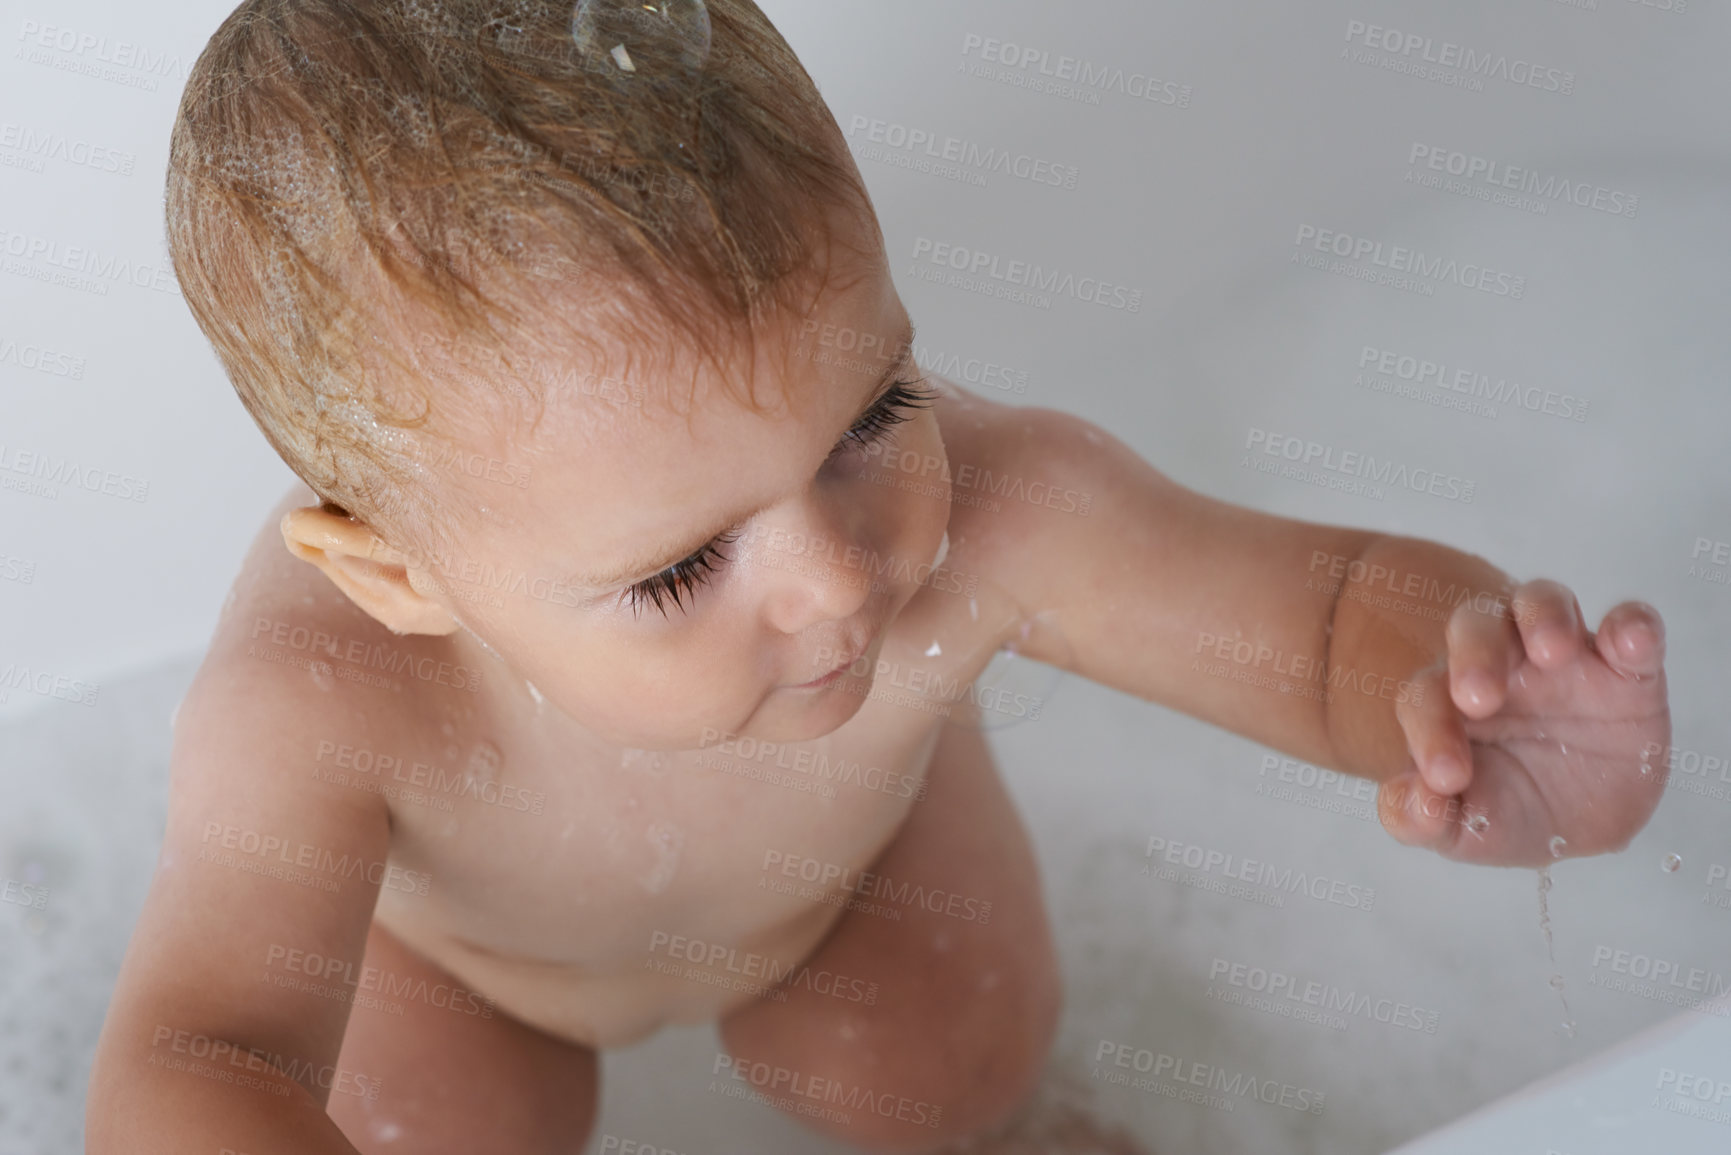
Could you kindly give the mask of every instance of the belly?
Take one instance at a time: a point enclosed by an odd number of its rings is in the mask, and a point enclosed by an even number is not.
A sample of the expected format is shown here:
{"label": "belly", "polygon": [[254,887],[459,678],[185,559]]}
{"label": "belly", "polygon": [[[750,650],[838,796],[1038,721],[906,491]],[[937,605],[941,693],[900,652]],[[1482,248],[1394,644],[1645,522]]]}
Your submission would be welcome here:
{"label": "belly", "polygon": [[617,789],[606,792],[571,782],[572,794],[552,802],[541,838],[526,838],[522,815],[476,814],[460,840],[406,821],[394,831],[392,859],[433,877],[436,901],[383,890],[374,917],[398,938],[505,1013],[553,1036],[599,1049],[629,1046],[668,1024],[710,1022],[791,979],[842,914],[863,872],[887,850],[920,796],[941,729],[939,723],[887,762],[893,772],[863,758],[816,761],[779,754],[762,760],[744,750],[681,754],[649,780],[597,775]]}
{"label": "belly", "polygon": [[399,924],[379,917],[387,929],[450,974],[459,984],[491,1001],[497,1010],[555,1037],[599,1050],[630,1046],[668,1025],[710,1022],[770,991],[782,978],[797,976],[802,961],[817,947],[844,909],[838,903],[729,943],[669,931],[641,953],[638,964],[611,971],[571,964],[507,957],[449,935],[419,926],[412,920]]}

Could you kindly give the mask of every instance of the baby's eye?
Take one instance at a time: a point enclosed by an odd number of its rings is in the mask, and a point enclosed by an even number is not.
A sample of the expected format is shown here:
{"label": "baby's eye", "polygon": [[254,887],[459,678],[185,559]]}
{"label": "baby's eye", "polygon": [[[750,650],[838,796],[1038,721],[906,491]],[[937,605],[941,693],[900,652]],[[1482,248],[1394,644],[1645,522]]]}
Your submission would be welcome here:
{"label": "baby's eye", "polygon": [[697,587],[711,579],[729,560],[720,553],[720,547],[738,540],[739,531],[735,530],[721,536],[707,544],[695,554],[654,575],[627,588],[621,596],[623,600],[628,599],[635,618],[643,603],[652,601],[666,618],[665,600],[669,600],[684,612],[682,597],[687,594],[694,595]]}
{"label": "baby's eye", "polygon": [[912,380],[898,380],[880,396],[878,400],[856,425],[845,433],[835,452],[839,452],[850,443],[861,448],[871,445],[883,437],[891,427],[911,418],[915,410],[924,409],[937,399],[937,393],[929,388],[924,377],[917,377]]}
{"label": "baby's eye", "polygon": [[[635,617],[645,603],[652,603],[667,617],[667,601],[684,611],[684,598],[711,579],[729,560],[720,553],[720,547],[738,540],[741,531],[736,529],[710,542],[695,554],[656,574],[627,588],[620,596],[622,602],[628,602]],[[863,448],[881,439],[891,427],[911,418],[911,411],[926,408],[937,399],[937,394],[927,386],[925,377],[917,377],[911,380],[898,380],[882,394],[867,413],[846,433],[832,454],[832,458],[850,443]]]}

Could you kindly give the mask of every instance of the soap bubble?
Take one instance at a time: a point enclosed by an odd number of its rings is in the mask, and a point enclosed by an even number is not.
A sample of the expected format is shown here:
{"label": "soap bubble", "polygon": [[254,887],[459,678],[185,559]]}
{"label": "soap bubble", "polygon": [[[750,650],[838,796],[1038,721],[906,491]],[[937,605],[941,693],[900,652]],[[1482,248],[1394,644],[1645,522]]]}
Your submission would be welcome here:
{"label": "soap bubble", "polygon": [[627,77],[690,77],[702,69],[711,49],[711,23],[704,0],[578,0],[572,16],[572,34],[580,55],[587,68]]}

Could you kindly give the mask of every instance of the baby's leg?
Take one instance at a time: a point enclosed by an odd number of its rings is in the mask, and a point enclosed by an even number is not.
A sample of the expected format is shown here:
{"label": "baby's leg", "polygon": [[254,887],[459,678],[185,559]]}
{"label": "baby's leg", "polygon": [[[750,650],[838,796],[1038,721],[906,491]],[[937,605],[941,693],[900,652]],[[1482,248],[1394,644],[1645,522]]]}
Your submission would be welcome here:
{"label": "baby's leg", "polygon": [[[795,1072],[802,1094],[790,1095],[787,1084],[760,1089],[806,1106],[800,1121],[857,1146],[886,1151],[920,1151],[987,1128],[1007,1117],[1038,1083],[1061,1010],[1059,980],[1037,865],[1027,836],[978,730],[948,725],[932,760],[927,797],[915,803],[908,821],[870,870],[882,877],[875,905],[900,911],[900,920],[850,908],[794,974],[831,975],[879,984],[875,1006],[816,992],[823,982],[788,982],[786,1002],[758,999],[723,1018],[719,1031],[740,1075],[750,1078],[749,1061]],[[895,898],[922,886],[929,906]],[[831,1079],[840,1097],[809,1095]],[[924,1125],[929,1106],[942,1108],[939,1126]],[[845,1123],[809,1110],[825,1108],[851,1117]]]}
{"label": "baby's leg", "polygon": [[[393,989],[426,996],[403,998],[379,990],[378,997],[403,1006],[402,1016],[363,1006],[353,1008],[338,1063],[341,1072],[356,1072],[381,1083],[377,1100],[332,1092],[327,1111],[362,1155],[473,1155],[481,1151],[519,1155],[568,1155],[583,1149],[595,1117],[599,1062],[593,1049],[569,1044],[537,1031],[495,1009],[490,1018],[432,1004],[437,988],[468,990],[447,973],[416,954],[376,922],[369,932],[364,965],[388,973]],[[459,1005],[472,1009],[465,992]]]}

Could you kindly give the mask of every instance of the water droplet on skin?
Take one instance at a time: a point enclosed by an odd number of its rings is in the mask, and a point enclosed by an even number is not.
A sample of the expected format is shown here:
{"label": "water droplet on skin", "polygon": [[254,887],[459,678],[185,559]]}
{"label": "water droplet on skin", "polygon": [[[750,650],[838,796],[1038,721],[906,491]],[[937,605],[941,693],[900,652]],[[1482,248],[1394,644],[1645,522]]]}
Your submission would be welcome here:
{"label": "water droplet on skin", "polygon": [[650,825],[645,832],[645,837],[656,853],[657,861],[648,873],[638,881],[652,894],[663,892],[671,882],[676,872],[684,839],[683,831],[671,822],[662,820]]}
{"label": "water droplet on skin", "polygon": [[950,548],[950,539],[946,528],[943,534],[933,560],[927,570],[935,570],[941,567],[943,562],[947,556]]}
{"label": "water droplet on skin", "polygon": [[1467,829],[1473,834],[1482,836],[1490,825],[1490,821],[1484,813],[1475,813],[1468,818],[1465,824]]}
{"label": "water droplet on skin", "polygon": [[621,768],[644,771],[657,776],[665,776],[672,760],[661,752],[638,748],[621,748]]}
{"label": "water droplet on skin", "polygon": [[1668,853],[1661,861],[1661,869],[1667,873],[1674,873],[1678,872],[1682,864],[1682,860],[1681,856],[1675,853]]}
{"label": "water droplet on skin", "polygon": [[502,762],[502,755],[498,747],[490,741],[482,740],[472,748],[466,768],[466,773],[469,778],[480,783],[490,783],[497,780],[499,767]]}
{"label": "water droplet on skin", "polygon": [[503,658],[494,647],[465,623],[458,619],[461,626],[489,656],[502,663]]}
{"label": "water droplet on skin", "polygon": [[1554,836],[1550,839],[1549,846],[1549,851],[1554,859],[1561,859],[1567,847],[1567,843],[1565,838],[1561,836]]}
{"label": "water droplet on skin", "polygon": [[939,656],[942,652],[941,647],[938,641],[934,639],[931,644],[924,653],[924,656]]}

